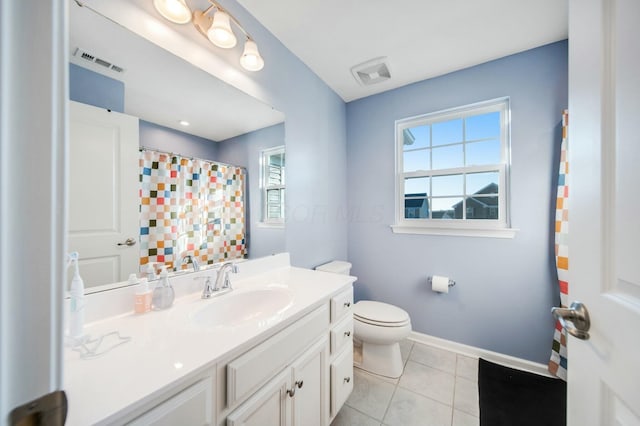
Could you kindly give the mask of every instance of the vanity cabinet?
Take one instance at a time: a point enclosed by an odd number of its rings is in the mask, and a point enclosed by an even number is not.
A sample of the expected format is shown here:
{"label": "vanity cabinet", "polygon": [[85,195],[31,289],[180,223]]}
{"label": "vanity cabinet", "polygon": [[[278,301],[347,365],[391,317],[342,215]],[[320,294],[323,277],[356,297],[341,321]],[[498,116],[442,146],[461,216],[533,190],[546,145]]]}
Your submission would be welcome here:
{"label": "vanity cabinet", "polygon": [[331,344],[330,361],[330,420],[333,420],[353,389],[353,289],[350,285],[348,289],[332,297],[330,304],[331,308],[331,319],[330,340]]}
{"label": "vanity cabinet", "polygon": [[326,372],[326,363],[328,356],[328,341],[325,337],[307,351],[293,364],[280,373],[246,401],[227,416],[226,426],[323,426],[327,424],[328,390]]}
{"label": "vanity cabinet", "polygon": [[[165,397],[160,397],[161,402],[154,405],[132,421],[125,423],[131,426],[161,426],[188,425],[209,425],[214,424],[215,402],[214,394],[215,390],[215,370],[211,369],[198,377],[174,388],[173,393],[169,391]],[[111,423],[121,423],[121,421],[115,421]]]}

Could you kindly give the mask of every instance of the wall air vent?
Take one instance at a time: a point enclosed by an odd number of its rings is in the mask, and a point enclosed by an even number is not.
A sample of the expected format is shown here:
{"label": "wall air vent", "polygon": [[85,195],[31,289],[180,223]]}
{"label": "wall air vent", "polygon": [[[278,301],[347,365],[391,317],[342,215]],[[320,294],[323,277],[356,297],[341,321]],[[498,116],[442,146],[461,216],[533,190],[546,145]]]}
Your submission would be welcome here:
{"label": "wall air vent", "polygon": [[391,77],[389,67],[386,62],[387,57],[379,57],[355,66],[351,68],[351,72],[358,83],[364,86],[367,86],[379,83],[390,79]]}
{"label": "wall air vent", "polygon": [[124,68],[114,64],[102,58],[100,58],[90,53],[83,49],[78,47],[74,51],[73,55],[86,61],[91,62],[100,66],[111,70],[120,73],[124,72]]}

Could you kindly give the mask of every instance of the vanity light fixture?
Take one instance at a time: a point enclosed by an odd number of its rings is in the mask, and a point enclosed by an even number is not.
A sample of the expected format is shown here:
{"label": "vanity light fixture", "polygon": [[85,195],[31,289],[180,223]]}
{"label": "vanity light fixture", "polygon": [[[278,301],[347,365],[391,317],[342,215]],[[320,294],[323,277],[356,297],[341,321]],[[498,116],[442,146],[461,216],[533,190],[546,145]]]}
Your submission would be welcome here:
{"label": "vanity light fixture", "polygon": [[[231,22],[242,32],[246,39],[243,53],[240,59],[241,66],[248,71],[260,71],[264,66],[264,60],[259,53],[257,44],[236,18],[214,0],[207,0],[211,4],[205,11],[197,10],[191,11],[184,0],[153,0],[154,7],[165,19],[178,24],[185,24],[192,21],[197,30],[213,44],[221,48],[229,49],[235,47],[237,43],[237,39],[231,27]],[[188,19],[184,16],[188,14]]]}
{"label": "vanity light fixture", "polygon": [[154,0],[153,3],[157,11],[166,19],[177,24],[185,24],[191,21],[192,16],[191,11],[186,4],[184,0]]}

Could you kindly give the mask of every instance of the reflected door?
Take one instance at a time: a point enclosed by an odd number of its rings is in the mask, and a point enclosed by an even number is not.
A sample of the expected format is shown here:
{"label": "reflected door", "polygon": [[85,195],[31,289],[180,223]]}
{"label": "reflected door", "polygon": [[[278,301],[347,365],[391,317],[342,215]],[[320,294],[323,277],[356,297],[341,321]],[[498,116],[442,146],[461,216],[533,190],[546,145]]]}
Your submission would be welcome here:
{"label": "reflected door", "polygon": [[139,143],[138,118],[75,102],[70,102],[70,125],[68,251],[78,251],[80,258],[80,270],[86,288],[126,280],[129,274],[138,271],[139,255],[138,155]]}
{"label": "reflected door", "polygon": [[569,302],[580,300],[588,309],[591,321],[590,338],[584,341],[569,335],[568,348],[568,425],[640,425],[640,252],[640,228],[638,224],[640,171],[640,121],[640,28],[637,23],[640,12],[640,3],[636,0],[572,0],[570,4],[569,83],[569,226]]}

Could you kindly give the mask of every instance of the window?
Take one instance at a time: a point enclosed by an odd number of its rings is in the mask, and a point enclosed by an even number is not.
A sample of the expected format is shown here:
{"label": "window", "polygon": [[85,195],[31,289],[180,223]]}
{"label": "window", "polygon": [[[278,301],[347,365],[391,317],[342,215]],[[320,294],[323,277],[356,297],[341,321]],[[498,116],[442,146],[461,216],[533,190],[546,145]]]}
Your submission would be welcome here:
{"label": "window", "polygon": [[509,134],[509,102],[508,97],[476,104],[396,121],[397,177],[397,220],[393,230],[400,233],[427,233],[513,237],[513,230],[509,229],[508,210]]}
{"label": "window", "polygon": [[262,176],[261,183],[263,203],[262,214],[262,220],[264,224],[277,225],[284,224],[285,194],[285,157],[284,146],[274,148],[262,151],[261,161],[262,167]]}

